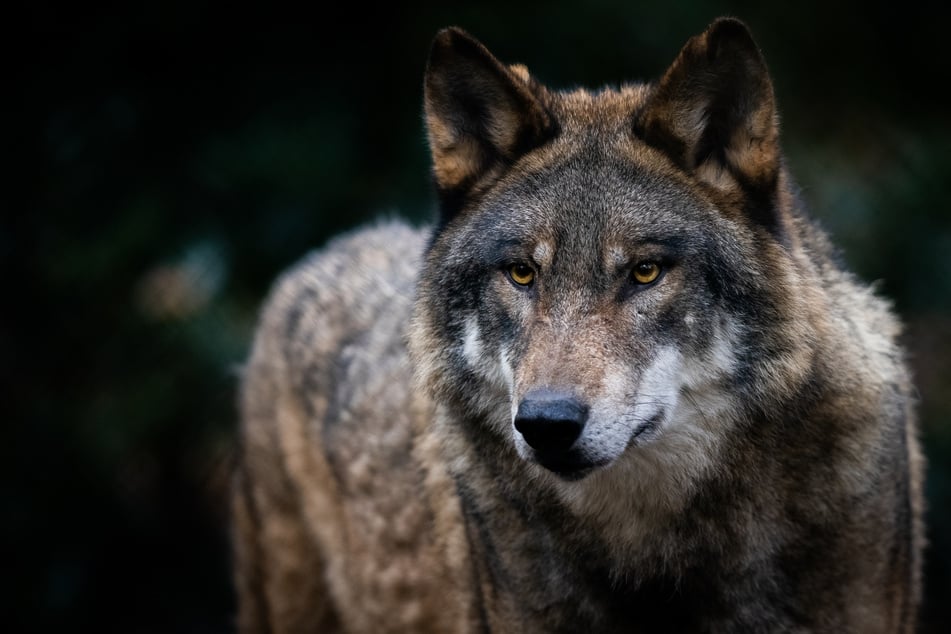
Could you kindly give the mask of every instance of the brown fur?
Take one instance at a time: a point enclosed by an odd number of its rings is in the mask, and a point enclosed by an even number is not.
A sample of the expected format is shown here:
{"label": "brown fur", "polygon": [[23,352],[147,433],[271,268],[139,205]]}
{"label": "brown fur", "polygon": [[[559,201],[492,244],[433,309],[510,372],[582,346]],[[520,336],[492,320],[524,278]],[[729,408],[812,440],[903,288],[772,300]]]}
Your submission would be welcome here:
{"label": "brown fur", "polygon": [[[342,237],[280,279],[264,311],[242,387],[242,459],[234,490],[234,529],[241,632],[405,632],[748,631],[913,632],[920,595],[922,474],[908,374],[896,340],[900,327],[884,303],[839,266],[827,238],[803,213],[779,151],[777,111],[765,63],[743,24],[722,19],[688,43],[659,83],[561,94],[544,88],[521,66],[506,66],[459,29],[444,30],[435,39],[425,81],[426,115],[442,218],[432,232],[389,223]],[[512,426],[524,402],[541,389],[564,392],[591,412],[567,462],[553,465]],[[648,286],[631,285],[631,266],[659,261],[664,274]],[[532,284],[517,285],[507,272],[513,262],[533,268]]]}

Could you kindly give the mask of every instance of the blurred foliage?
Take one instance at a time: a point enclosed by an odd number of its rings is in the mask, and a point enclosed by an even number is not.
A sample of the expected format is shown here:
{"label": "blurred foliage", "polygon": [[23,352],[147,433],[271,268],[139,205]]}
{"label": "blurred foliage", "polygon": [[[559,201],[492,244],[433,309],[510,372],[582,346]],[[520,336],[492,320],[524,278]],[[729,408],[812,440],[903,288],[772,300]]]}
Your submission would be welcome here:
{"label": "blurred foliage", "polygon": [[788,159],[809,203],[842,247],[849,264],[893,299],[905,319],[921,396],[923,431],[930,462],[927,632],[951,620],[951,460],[951,216],[951,127],[941,94],[950,64],[944,43],[947,9],[917,4],[802,1],[794,5],[702,0],[680,3],[556,0],[543,4],[431,2],[410,5],[314,4],[305,12],[276,4],[245,8],[208,2],[143,2],[106,8],[37,2],[7,15],[6,26],[20,35],[8,53],[3,130],[8,165],[0,235],[7,299],[0,317],[1,372],[11,421],[0,470],[5,598],[11,631],[215,632],[232,630],[226,515],[237,370],[246,355],[258,307],[276,273],[333,234],[394,210],[415,220],[430,218],[432,206],[420,105],[421,76],[430,37],[441,26],[458,23],[473,32],[504,60],[526,62],[541,79],[558,88],[657,77],[687,39],[720,14],[734,14],[749,22],[771,65],[781,106]]}

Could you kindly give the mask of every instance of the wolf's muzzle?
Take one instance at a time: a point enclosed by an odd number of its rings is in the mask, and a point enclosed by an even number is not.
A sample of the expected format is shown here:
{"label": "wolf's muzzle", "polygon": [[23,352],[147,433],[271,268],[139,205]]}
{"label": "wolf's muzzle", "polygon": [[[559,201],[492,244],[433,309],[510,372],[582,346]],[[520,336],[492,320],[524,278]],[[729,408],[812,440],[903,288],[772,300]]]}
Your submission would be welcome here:
{"label": "wolf's muzzle", "polygon": [[588,416],[588,407],[573,396],[565,392],[546,389],[537,389],[529,392],[520,403],[514,421],[515,428],[520,432],[527,443],[543,458],[558,460],[572,447],[581,434]]}

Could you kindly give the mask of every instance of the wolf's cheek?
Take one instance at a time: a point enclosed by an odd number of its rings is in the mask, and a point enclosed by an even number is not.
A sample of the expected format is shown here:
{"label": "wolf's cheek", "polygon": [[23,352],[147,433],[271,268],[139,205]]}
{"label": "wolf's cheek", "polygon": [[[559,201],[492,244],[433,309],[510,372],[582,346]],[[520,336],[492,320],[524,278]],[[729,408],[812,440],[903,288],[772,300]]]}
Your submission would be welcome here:
{"label": "wolf's cheek", "polygon": [[494,344],[485,340],[478,318],[475,314],[471,314],[465,320],[461,349],[462,355],[469,369],[485,382],[489,388],[511,400],[514,389],[514,379],[508,351],[503,344]]}
{"label": "wolf's cheek", "polygon": [[589,438],[585,439],[590,451],[613,460],[629,446],[649,442],[663,432],[680,401],[684,358],[680,350],[673,346],[665,346],[658,349],[639,373],[636,368],[625,367],[605,374],[602,395],[596,402],[592,412],[592,423]]}

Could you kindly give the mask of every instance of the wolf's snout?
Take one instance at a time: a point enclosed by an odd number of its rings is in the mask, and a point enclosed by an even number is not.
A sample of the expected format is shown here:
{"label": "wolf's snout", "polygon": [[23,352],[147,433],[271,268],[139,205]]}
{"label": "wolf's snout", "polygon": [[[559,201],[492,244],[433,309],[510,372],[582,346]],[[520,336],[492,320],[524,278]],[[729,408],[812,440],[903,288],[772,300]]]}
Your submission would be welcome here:
{"label": "wolf's snout", "polygon": [[527,394],[518,407],[514,422],[516,428],[531,447],[541,454],[552,456],[568,451],[581,434],[588,415],[588,407],[569,394],[548,390],[535,390]]}

